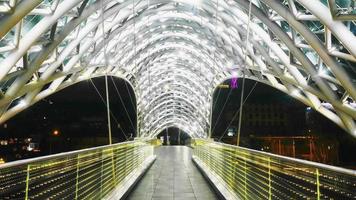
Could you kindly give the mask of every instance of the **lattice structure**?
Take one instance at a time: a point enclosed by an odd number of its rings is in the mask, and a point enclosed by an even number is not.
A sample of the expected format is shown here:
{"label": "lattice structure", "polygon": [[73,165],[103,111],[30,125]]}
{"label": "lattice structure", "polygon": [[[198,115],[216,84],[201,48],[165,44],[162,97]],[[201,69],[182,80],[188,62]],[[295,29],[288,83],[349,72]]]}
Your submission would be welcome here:
{"label": "lattice structure", "polygon": [[[163,129],[170,126],[175,126],[189,133],[194,137],[207,137],[210,125],[212,94],[216,85],[233,76],[241,77],[244,71],[246,77],[269,85],[288,94],[313,108],[355,136],[356,100],[356,43],[355,6],[352,0],[337,1],[315,0],[252,0],[250,34],[247,38],[248,10],[249,0],[142,0],[101,0],[0,0],[0,78],[1,96],[0,103],[1,113],[0,122],[3,122],[41,99],[75,83],[106,74],[126,79],[134,88],[137,101],[139,136],[151,137],[156,135]],[[246,52],[247,60],[243,59]]]}

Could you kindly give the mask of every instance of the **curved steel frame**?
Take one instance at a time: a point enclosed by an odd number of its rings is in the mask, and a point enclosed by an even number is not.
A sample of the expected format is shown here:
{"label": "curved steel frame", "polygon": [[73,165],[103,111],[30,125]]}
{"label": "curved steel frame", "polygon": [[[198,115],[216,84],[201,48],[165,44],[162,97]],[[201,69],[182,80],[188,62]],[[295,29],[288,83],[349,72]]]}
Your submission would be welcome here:
{"label": "curved steel frame", "polygon": [[[212,96],[215,87],[221,82],[233,76],[242,76],[244,67],[247,78],[262,82],[282,91],[310,106],[356,137],[356,108],[355,104],[356,94],[355,86],[356,38],[353,32],[355,25],[352,17],[336,17],[321,0],[292,0],[284,1],[252,0],[250,31],[251,36],[247,37],[248,11],[249,0],[220,0],[216,1],[164,0],[125,1],[121,0],[90,0],[18,1],[8,0],[6,9],[0,9],[0,82],[1,92],[0,106],[1,112],[0,123],[4,122],[19,112],[51,94],[80,81],[107,74],[128,80],[134,89],[137,101],[139,137],[153,137],[169,126],[177,126],[195,137],[207,137],[209,132]],[[105,63],[105,54],[109,59]],[[243,59],[246,52],[247,60]]]}

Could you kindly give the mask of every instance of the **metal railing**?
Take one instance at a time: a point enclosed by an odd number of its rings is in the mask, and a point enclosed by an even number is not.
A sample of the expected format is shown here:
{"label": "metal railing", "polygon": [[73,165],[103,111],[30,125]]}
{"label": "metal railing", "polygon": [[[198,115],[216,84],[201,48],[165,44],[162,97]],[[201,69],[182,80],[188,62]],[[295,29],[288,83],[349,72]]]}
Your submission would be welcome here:
{"label": "metal railing", "polygon": [[356,199],[356,171],[303,160],[286,157],[249,149],[206,140],[197,139],[194,144],[193,159],[203,171],[212,181],[227,199],[319,199]]}
{"label": "metal railing", "polygon": [[23,199],[27,200],[32,199],[100,199],[107,198],[114,191],[121,187],[127,187],[127,184],[133,176],[145,163],[153,161],[153,146],[145,141],[134,141],[121,143],[82,150],[64,153],[37,158],[12,162],[0,166],[0,199]]}

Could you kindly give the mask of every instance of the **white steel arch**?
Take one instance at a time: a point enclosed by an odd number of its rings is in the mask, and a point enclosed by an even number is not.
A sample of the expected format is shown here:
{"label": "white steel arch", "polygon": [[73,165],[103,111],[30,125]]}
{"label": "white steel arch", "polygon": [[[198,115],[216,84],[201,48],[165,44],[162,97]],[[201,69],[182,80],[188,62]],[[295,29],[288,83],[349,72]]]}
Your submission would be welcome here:
{"label": "white steel arch", "polygon": [[[0,5],[0,112],[0,124],[41,99],[75,83],[106,74],[123,78],[129,81],[134,88],[137,102],[139,137],[154,137],[161,130],[173,125],[196,137],[207,137],[210,125],[212,94],[216,85],[233,76],[241,77],[245,68],[246,78],[262,82],[282,91],[310,106],[356,137],[356,102],[356,18],[352,13],[337,18],[334,7],[330,10],[325,0],[290,0],[284,1],[252,0],[251,20],[249,24],[248,14],[249,0],[205,0],[137,0],[133,1],[115,0],[62,0],[44,1],[38,0],[24,1],[9,0]],[[247,38],[247,24],[250,25],[250,34]]]}

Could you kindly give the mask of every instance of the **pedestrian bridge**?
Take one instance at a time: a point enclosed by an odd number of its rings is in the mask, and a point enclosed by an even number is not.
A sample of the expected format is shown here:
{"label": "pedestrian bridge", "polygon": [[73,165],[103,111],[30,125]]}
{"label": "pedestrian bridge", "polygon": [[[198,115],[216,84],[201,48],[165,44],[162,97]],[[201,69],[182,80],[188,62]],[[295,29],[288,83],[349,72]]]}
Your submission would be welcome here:
{"label": "pedestrian bridge", "polygon": [[[0,199],[110,199],[142,197],[168,199],[188,198],[269,199],[356,199],[355,171],[280,156],[210,141],[213,93],[215,88],[222,82],[231,78],[251,79],[270,86],[287,94],[316,110],[356,138],[356,75],[355,71],[356,55],[355,3],[351,0],[235,0],[15,0],[0,0],[0,124],[44,98],[76,83],[100,76],[112,76],[125,79],[133,88],[137,102],[137,115],[136,140],[117,144],[111,144],[110,104],[107,100],[110,145],[5,164],[0,166]],[[150,141],[167,127],[176,127],[189,134],[193,139],[190,147],[159,147]],[[204,179],[198,178],[197,169],[204,175]],[[208,180],[209,186],[202,180]],[[109,100],[108,89],[106,95]]]}
{"label": "pedestrian bridge", "polygon": [[356,41],[355,6],[353,0],[289,0],[282,1],[260,0],[131,0],[0,0],[0,124],[44,98],[76,83],[100,76],[113,76],[127,80],[134,90],[137,103],[137,137],[154,137],[166,128],[174,126],[190,134],[194,138],[208,138],[211,134],[211,108],[214,89],[221,83],[230,78],[249,79],[263,83],[283,92],[313,108],[351,134],[356,137],[356,75],[355,71],[356,55]]}
{"label": "pedestrian bridge", "polygon": [[138,140],[89,149],[8,163],[0,166],[0,199],[119,199],[278,199],[356,199],[356,171],[285,157],[215,142],[203,139],[192,139],[190,146],[157,146],[153,140],[136,139]]}

